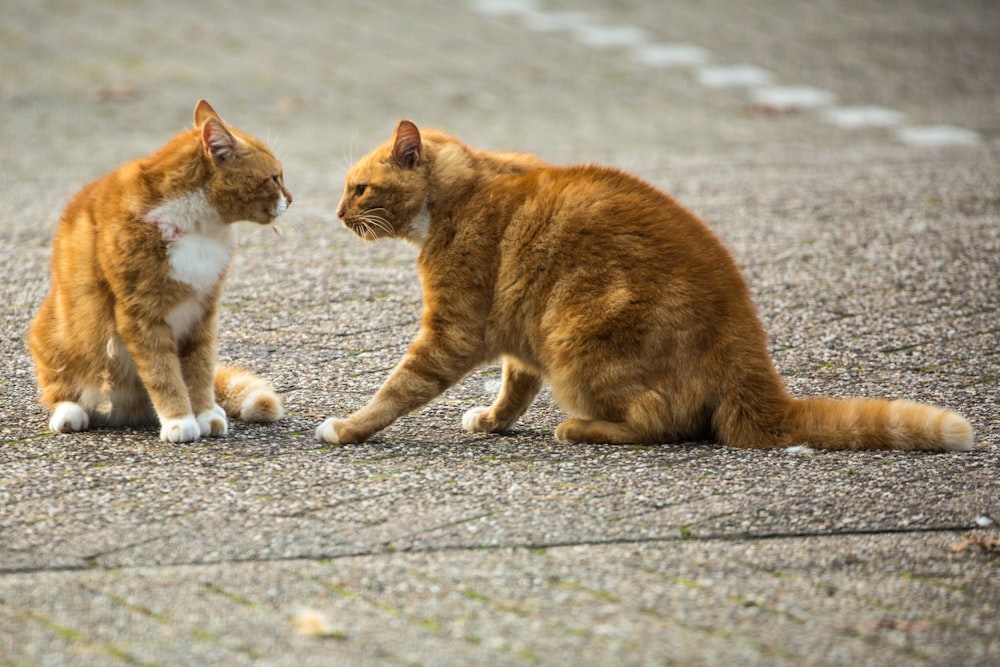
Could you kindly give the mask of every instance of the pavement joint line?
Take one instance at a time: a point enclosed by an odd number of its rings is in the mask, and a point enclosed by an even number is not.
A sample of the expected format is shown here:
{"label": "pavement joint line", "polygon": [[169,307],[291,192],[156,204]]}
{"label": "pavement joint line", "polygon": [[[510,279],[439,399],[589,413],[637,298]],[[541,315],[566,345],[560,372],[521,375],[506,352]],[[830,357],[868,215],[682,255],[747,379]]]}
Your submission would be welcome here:
{"label": "pavement joint line", "polygon": [[367,557],[511,550],[533,550],[674,543],[761,542],[802,539],[855,537],[968,533],[991,530],[972,523],[908,528],[862,529],[841,531],[785,532],[755,533],[665,535],[657,536],[552,541],[548,542],[527,542],[463,544],[421,547],[387,547],[388,542],[377,545],[382,548],[363,549],[339,553],[323,553],[286,556],[242,558],[228,558],[114,565],[103,565],[82,557],[83,565],[0,568],[0,578],[28,574],[93,571],[125,571],[143,569],[164,569],[184,567],[210,567],[228,565],[333,561]]}
{"label": "pavement joint line", "polygon": [[681,69],[687,67],[694,69],[695,80],[707,89],[741,88],[746,90],[756,108],[779,113],[815,110],[821,112],[817,119],[846,131],[879,128],[891,129],[895,140],[912,147],[976,146],[981,142],[977,132],[950,124],[910,125],[905,114],[896,110],[870,105],[837,106],[835,93],[806,85],[774,85],[772,72],[747,63],[726,65],[710,64],[711,54],[708,49],[688,43],[665,43],[650,41],[648,30],[630,25],[602,25],[592,13],[577,11],[548,12],[540,9],[538,0],[470,0],[469,7],[471,11],[487,17],[517,16],[528,29],[543,32],[569,31],[573,33],[577,42],[601,51],[630,50],[635,61],[650,67]]}

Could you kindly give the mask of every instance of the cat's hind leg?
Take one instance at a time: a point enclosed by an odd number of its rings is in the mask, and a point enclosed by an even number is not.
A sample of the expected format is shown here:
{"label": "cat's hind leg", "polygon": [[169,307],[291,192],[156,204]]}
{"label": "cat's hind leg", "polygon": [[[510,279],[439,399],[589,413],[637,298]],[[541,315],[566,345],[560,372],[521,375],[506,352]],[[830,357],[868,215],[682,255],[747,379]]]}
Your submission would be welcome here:
{"label": "cat's hind leg", "polygon": [[527,409],[536,397],[542,386],[542,378],[510,357],[505,357],[503,365],[501,391],[491,407],[474,407],[465,413],[462,420],[463,429],[469,432],[495,432],[508,430],[513,424]]}
{"label": "cat's hind leg", "polygon": [[86,410],[80,404],[70,401],[64,401],[56,404],[52,412],[49,422],[49,426],[52,431],[59,433],[71,433],[86,430],[89,426],[89,416]]}
{"label": "cat's hind leg", "polygon": [[[704,429],[704,413],[691,403],[684,403],[677,399],[669,400],[660,389],[637,389],[630,395],[623,391],[624,396],[602,397],[591,395],[588,402],[581,401],[579,395],[575,396],[577,402],[561,402],[564,408],[578,416],[567,419],[558,426],[554,435],[558,441],[571,443],[644,444],[681,442],[698,436]],[[564,389],[560,395],[567,395]]]}
{"label": "cat's hind leg", "polygon": [[659,439],[650,437],[648,433],[624,422],[614,422],[596,419],[569,418],[561,423],[556,429],[555,434],[556,439],[565,443],[591,443],[624,444],[651,443]]}
{"label": "cat's hind leg", "polygon": [[66,371],[67,361],[63,359],[55,359],[59,367],[54,369],[49,347],[37,340],[36,326],[32,325],[31,350],[35,362],[38,384],[41,390],[40,402],[50,410],[49,428],[56,433],[72,433],[86,430],[90,425],[90,416],[82,396],[82,392],[71,374]]}
{"label": "cat's hind leg", "polygon": [[99,390],[92,388],[81,391],[70,392],[59,386],[49,385],[43,392],[43,402],[50,406],[52,411],[48,425],[52,431],[59,433],[73,433],[87,430],[91,425],[96,415],[96,411],[103,401],[103,396]]}

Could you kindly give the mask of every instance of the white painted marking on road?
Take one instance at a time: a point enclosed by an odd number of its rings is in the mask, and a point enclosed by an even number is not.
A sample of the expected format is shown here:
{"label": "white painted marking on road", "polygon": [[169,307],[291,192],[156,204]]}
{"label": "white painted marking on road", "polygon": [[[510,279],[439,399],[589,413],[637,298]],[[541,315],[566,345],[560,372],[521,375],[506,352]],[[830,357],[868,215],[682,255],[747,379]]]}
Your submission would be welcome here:
{"label": "white painted marking on road", "polygon": [[919,126],[904,126],[896,129],[896,135],[899,140],[911,146],[930,147],[937,147],[967,145],[974,145],[978,143],[979,138],[976,132],[955,126],[942,124],[943,125]]}
{"label": "white painted marking on road", "polygon": [[564,30],[570,30],[587,25],[591,22],[591,16],[584,12],[567,11],[550,13],[529,11],[524,14],[525,22],[530,29],[542,32],[552,32]]}
{"label": "white painted marking on road", "polygon": [[738,87],[748,89],[753,103],[780,111],[801,110],[819,110],[821,120],[843,129],[894,128],[897,140],[912,146],[942,146],[975,145],[981,140],[976,132],[951,125],[905,126],[906,116],[902,112],[875,106],[834,107],[836,96],[831,92],[810,86],[776,86],[772,72],[747,64],[725,65],[706,65],[710,60],[710,52],[696,45],[676,43],[650,43],[646,29],[627,25],[611,26],[603,25],[590,13],[578,11],[547,12],[539,9],[538,0],[469,0],[472,11],[490,17],[519,16],[530,30],[542,32],[572,31],[578,41],[593,48],[610,50],[629,48],[634,61],[653,67],[693,67],[698,83],[709,88]]}
{"label": "white painted marking on road", "polygon": [[536,11],[538,3],[534,0],[473,0],[471,4],[474,11],[483,15],[492,16],[499,16],[525,14],[529,12]]}
{"label": "white painted marking on road", "polygon": [[574,32],[578,41],[586,45],[596,48],[607,49],[622,48],[639,45],[646,41],[647,35],[646,31],[633,26],[614,26],[580,25],[575,28]]}
{"label": "white painted marking on road", "polygon": [[709,52],[703,48],[688,44],[678,43],[669,43],[667,44],[648,44],[637,47],[633,52],[635,59],[644,64],[654,67],[680,67],[700,65],[709,62]]}
{"label": "white painted marking on road", "polygon": [[831,105],[835,100],[833,93],[809,86],[778,86],[758,88],[751,91],[751,98],[754,103],[779,110],[810,109],[825,107]]}
{"label": "white painted marking on road", "polygon": [[696,70],[696,76],[699,83],[707,87],[715,88],[730,87],[753,87],[770,85],[772,81],[772,74],[766,70],[747,64],[738,64],[736,65],[712,66],[701,67]]}
{"label": "white painted marking on road", "polygon": [[845,129],[854,129],[872,127],[890,127],[902,124],[906,121],[906,115],[901,112],[877,106],[861,106],[857,107],[845,107],[826,109],[821,116],[826,122]]}

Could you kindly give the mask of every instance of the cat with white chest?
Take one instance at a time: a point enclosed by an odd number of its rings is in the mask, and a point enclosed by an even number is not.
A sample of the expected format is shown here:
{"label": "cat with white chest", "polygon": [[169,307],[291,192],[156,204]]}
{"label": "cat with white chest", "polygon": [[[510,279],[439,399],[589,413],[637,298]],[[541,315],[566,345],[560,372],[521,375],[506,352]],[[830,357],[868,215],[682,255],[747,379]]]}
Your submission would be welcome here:
{"label": "cat with white chest", "polygon": [[52,410],[49,426],[56,432],[75,432],[97,425],[140,425],[158,423],[162,440],[181,443],[228,432],[227,416],[250,421],[274,421],[284,415],[281,400],[269,382],[241,369],[216,365],[219,298],[237,240],[232,224],[243,220],[268,225],[287,210],[293,198],[284,185],[280,161],[259,140],[225,124],[209,103],[201,99],[194,110],[194,128],[181,133],[153,154],[132,162],[85,186],[71,201],[59,222],[53,243],[50,290],[30,327],[29,346],[35,362],[42,402]]}

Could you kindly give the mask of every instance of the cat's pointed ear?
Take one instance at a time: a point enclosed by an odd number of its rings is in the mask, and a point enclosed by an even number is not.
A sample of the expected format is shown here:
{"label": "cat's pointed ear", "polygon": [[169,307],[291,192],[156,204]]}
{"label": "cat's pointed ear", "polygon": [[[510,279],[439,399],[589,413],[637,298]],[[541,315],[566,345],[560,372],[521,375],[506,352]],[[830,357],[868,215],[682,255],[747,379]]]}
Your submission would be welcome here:
{"label": "cat's pointed ear", "polygon": [[236,156],[239,142],[217,117],[212,117],[207,119],[202,127],[202,140],[205,153],[219,164],[231,162]]}
{"label": "cat's pointed ear", "polygon": [[210,118],[214,118],[221,121],[221,118],[211,105],[205,99],[200,99],[196,105],[194,112],[194,127],[199,128]]}
{"label": "cat's pointed ear", "polygon": [[420,159],[422,152],[422,145],[419,130],[415,124],[407,120],[401,120],[395,129],[393,141],[392,159],[400,167],[406,169],[412,169]]}

